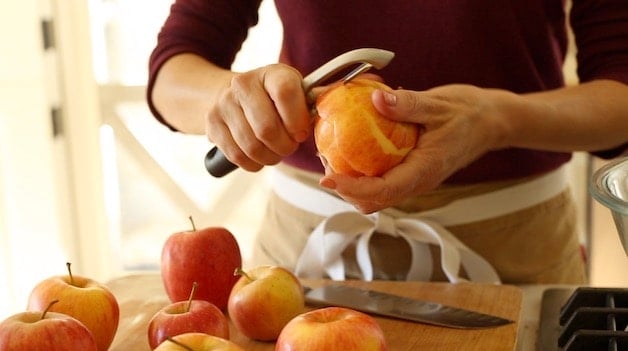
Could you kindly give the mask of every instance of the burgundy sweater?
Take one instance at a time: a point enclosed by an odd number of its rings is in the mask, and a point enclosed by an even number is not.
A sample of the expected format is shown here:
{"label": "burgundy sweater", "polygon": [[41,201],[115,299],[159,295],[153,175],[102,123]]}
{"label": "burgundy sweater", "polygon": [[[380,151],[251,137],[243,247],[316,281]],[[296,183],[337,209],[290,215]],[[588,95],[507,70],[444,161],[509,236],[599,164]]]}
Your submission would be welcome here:
{"label": "burgundy sweater", "polygon": [[[563,0],[340,0],[274,0],[285,31],[279,61],[292,65],[305,75],[333,57],[348,50],[363,47],[379,47],[397,53],[390,65],[378,72],[388,85],[405,89],[422,90],[449,83],[465,83],[488,88],[499,88],[521,93],[558,88],[564,85],[562,70],[568,40]],[[170,14],[158,36],[158,43],[150,58],[150,74],[148,84],[148,103],[155,117],[165,124],[150,99],[155,78],[160,67],[169,57],[184,52],[196,53],[225,68],[229,68],[250,27],[257,23],[260,0],[177,0],[172,6]],[[581,82],[605,77],[628,83],[628,0],[573,0],[570,22],[577,42],[578,75]],[[509,148],[488,153],[448,179],[448,183],[465,183],[521,177],[551,170],[568,161],[571,154],[514,148]],[[312,137],[283,162],[308,170],[322,172]],[[625,150],[625,146],[597,154],[606,157],[613,157]]]}

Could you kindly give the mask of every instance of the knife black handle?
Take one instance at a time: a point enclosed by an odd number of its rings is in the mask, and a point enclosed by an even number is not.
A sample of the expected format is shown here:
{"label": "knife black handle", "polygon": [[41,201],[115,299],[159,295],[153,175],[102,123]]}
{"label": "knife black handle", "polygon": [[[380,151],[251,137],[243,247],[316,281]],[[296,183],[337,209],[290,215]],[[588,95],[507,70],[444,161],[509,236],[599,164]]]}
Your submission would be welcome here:
{"label": "knife black handle", "polygon": [[226,175],[230,173],[238,168],[238,166],[229,161],[221,150],[214,146],[206,155],[204,161],[205,167],[209,173],[213,176],[218,178]]}

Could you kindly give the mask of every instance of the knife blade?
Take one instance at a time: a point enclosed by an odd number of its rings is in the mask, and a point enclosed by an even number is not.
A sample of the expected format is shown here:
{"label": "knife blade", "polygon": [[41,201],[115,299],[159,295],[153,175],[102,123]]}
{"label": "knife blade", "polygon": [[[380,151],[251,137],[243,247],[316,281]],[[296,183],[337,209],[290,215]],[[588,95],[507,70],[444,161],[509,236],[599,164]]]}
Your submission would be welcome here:
{"label": "knife blade", "polygon": [[316,305],[345,307],[382,316],[406,320],[439,326],[460,329],[472,329],[496,327],[513,323],[513,321],[500,317],[460,308],[445,305],[440,303],[410,298],[382,292],[351,287],[344,285],[327,285],[319,288],[304,287],[306,302]]}
{"label": "knife blade", "polygon": [[[308,100],[308,104],[313,104],[314,98],[309,94],[312,88],[346,68],[352,65],[360,63],[360,65],[346,75],[341,80],[346,83],[359,74],[367,71],[371,68],[382,69],[394,58],[394,52],[376,48],[361,48],[346,52],[334,58],[321,66],[309,74],[303,79],[302,86]],[[239,167],[227,159],[220,149],[214,146],[206,155],[204,159],[204,164],[207,171],[214,177],[223,177]]]}

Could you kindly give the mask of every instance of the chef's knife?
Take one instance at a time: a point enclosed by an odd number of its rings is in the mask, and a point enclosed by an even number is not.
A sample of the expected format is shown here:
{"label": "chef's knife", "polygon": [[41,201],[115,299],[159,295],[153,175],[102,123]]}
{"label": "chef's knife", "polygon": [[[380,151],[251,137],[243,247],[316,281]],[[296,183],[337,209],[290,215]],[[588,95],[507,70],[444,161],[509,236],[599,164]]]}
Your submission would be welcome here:
{"label": "chef's knife", "polygon": [[434,302],[415,299],[400,296],[376,291],[356,288],[343,285],[329,285],[317,288],[304,287],[306,301],[311,304],[317,305],[345,307],[378,315],[452,328],[465,329],[484,328],[501,326],[514,322],[507,319],[482,313],[449,306]]}
{"label": "chef's knife", "polygon": [[[318,84],[338,73],[351,65],[361,64],[346,75],[341,81],[349,81],[359,74],[365,72],[371,68],[382,69],[391,61],[394,56],[393,52],[381,49],[373,48],[362,48],[349,51],[336,57],[320,67],[305,77],[302,84],[305,93],[309,100],[313,100],[309,95],[310,90]],[[236,164],[231,163],[217,147],[213,147],[206,155],[204,161],[207,170],[213,177],[221,177],[238,168]],[[309,105],[314,101],[308,101]]]}

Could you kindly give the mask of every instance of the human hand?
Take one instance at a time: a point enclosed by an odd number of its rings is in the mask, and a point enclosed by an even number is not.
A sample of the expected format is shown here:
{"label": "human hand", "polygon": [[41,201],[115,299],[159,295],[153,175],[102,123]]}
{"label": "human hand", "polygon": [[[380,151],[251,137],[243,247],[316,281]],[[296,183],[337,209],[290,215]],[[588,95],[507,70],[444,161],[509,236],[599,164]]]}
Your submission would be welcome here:
{"label": "human hand", "polygon": [[499,117],[499,109],[502,101],[510,98],[513,94],[501,90],[483,89],[466,85],[448,85],[422,92],[399,90],[389,93],[379,90],[373,93],[372,102],[379,112],[390,119],[421,124],[422,131],[416,146],[406,157],[402,163],[387,172],[381,177],[352,177],[333,173],[328,168],[326,174],[320,181],[321,185],[334,190],[344,199],[352,204],[361,212],[370,213],[392,206],[409,197],[418,195],[434,189],[456,171],[464,167],[488,151],[502,146],[505,127]]}
{"label": "human hand", "polygon": [[225,155],[231,162],[248,171],[259,171],[263,166],[276,164],[284,157],[294,152],[299,143],[307,139],[311,130],[311,120],[302,86],[302,75],[294,68],[281,64],[274,64],[243,73],[238,73],[233,76],[230,82],[217,96],[205,119],[206,135]]}

